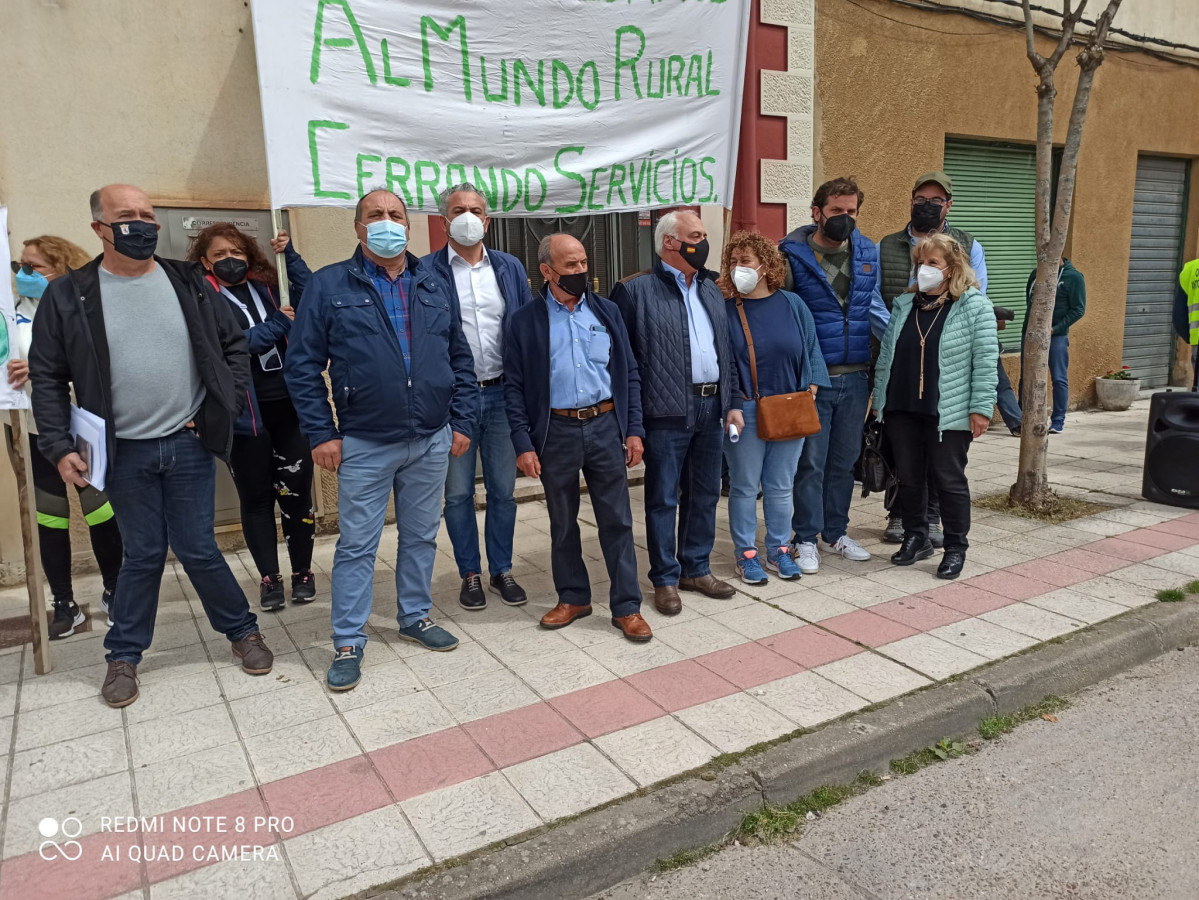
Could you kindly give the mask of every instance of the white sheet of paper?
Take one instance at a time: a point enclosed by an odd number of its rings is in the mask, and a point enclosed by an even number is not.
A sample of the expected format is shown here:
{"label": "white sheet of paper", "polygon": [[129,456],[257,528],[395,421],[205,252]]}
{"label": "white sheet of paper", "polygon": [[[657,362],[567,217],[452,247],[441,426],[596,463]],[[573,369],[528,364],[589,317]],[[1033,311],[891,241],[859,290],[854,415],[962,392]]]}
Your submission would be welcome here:
{"label": "white sheet of paper", "polygon": [[107,462],[106,424],[103,418],[72,404],[70,432],[76,440],[77,450],[87,464],[86,480],[98,490],[103,491],[105,486]]}

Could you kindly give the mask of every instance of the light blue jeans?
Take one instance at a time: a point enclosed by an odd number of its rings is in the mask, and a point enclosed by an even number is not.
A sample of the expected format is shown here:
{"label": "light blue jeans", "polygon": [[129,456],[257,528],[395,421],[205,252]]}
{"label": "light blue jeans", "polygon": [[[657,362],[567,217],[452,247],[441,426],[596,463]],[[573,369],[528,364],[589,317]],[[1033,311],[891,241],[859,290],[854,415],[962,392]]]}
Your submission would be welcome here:
{"label": "light blue jeans", "polygon": [[409,442],[379,443],[347,435],[343,441],[341,464],[338,471],[340,535],[336,548],[331,579],[333,640],[335,647],[364,647],[367,641],[365,630],[373,602],[373,573],[389,497],[394,493],[398,542],[396,581],[399,626],[405,628],[428,616],[432,604],[431,583],[452,432],[448,425],[433,435]]}
{"label": "light blue jeans", "polygon": [[795,474],[804,443],[804,438],[787,441],[764,441],[758,437],[756,429],[756,409],[752,400],[745,402],[744,411],[745,427],[737,443],[732,443],[725,435],[725,454],[729,465],[730,489],[728,508],[730,532],[738,560],[746,551],[756,549],[757,513],[757,494],[760,486],[763,493],[763,509],[766,531],[766,547],[768,554],[788,544],[791,532]]}

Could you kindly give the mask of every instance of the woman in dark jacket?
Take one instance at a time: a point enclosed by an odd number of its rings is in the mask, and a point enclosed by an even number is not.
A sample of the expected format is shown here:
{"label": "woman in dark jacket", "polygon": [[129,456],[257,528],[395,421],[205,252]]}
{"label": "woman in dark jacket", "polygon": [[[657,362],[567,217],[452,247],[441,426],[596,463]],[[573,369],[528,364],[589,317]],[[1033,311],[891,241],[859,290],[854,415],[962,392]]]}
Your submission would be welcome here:
{"label": "woman in dark jacket", "polygon": [[310,602],[316,594],[311,564],[315,528],[312,495],[313,466],[310,449],[303,435],[283,377],[283,359],[295,309],[278,305],[275,268],[254,240],[229,223],[215,223],[196,235],[187,257],[202,266],[210,283],[229,303],[237,320],[243,324],[251,355],[252,380],[245,409],[237,421],[229,464],[239,495],[244,538],[261,576],[260,597],[263,610],[278,610],[285,605],[284,588],[279,565],[274,505],[279,507],[284,538],[291,559],[292,602]]}

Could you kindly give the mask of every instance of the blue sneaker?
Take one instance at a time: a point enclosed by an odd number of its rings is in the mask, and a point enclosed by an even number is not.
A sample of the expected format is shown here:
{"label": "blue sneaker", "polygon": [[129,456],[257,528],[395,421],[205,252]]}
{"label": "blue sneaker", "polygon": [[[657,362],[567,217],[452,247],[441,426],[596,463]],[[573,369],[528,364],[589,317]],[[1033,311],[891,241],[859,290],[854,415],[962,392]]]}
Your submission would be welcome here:
{"label": "blue sneaker", "polygon": [[428,649],[436,651],[449,651],[455,649],[459,644],[459,640],[445,630],[433,623],[428,617],[408,626],[399,628],[399,636],[405,640],[420,644]]}
{"label": "blue sneaker", "polygon": [[749,550],[737,562],[742,581],[751,585],[767,583],[769,579],[758,558],[756,550]]}
{"label": "blue sneaker", "polygon": [[790,547],[782,546],[776,551],[768,555],[766,562],[766,568],[776,573],[783,580],[794,580],[802,577],[802,571],[790,554]]}
{"label": "blue sneaker", "polygon": [[348,691],[357,686],[361,678],[361,663],[364,653],[363,648],[346,646],[338,649],[327,673],[327,685],[331,691]]}

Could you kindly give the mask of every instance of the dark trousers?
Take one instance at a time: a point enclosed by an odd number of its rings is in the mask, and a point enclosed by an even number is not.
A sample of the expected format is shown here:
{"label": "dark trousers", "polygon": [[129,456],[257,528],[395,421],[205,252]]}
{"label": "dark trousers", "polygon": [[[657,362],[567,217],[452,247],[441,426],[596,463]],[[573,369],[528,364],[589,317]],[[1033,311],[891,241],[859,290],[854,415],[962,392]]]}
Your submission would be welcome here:
{"label": "dark trousers", "polygon": [[213,628],[234,642],[260,630],[241,588],[217,546],[214,535],[215,459],[192,432],[186,429],[165,438],[145,440],[116,440],[116,456],[110,463],[106,487],[119,524],[124,546],[124,558],[112,613],[114,624],[105,637],[106,659],[137,664],[152,642],[160,588],[168,547],[175,552],[196,592]]}
{"label": "dark trousers", "polygon": [[258,435],[235,435],[231,451],[230,468],[239,496],[244,539],[261,577],[280,573],[274,511],[277,502],[281,515],[281,523],[293,574],[310,570],[315,529],[312,499],[313,467],[310,448],[300,429],[294,406],[286,399],[259,401],[262,420]]}
{"label": "dark trousers", "polygon": [[716,510],[719,501],[723,435],[719,396],[703,397],[691,395],[694,429],[648,429],[645,441],[645,464],[644,499],[650,567],[649,578],[654,587],[678,584],[680,577],[696,578],[710,573],[710,556],[715,537]]}
{"label": "dark trousers", "polygon": [[609,412],[587,420],[577,420],[551,414],[545,445],[540,455],[541,475],[550,520],[552,574],[560,603],[585,606],[591,603],[591,586],[582,553],[578,516],[580,507],[579,472],[585,477],[611,584],[609,602],[613,618],[639,612],[641,604],[624,451],[616,414]]}
{"label": "dark trousers", "polygon": [[939,492],[941,520],[945,536],[945,550],[966,550],[968,546],[967,536],[970,525],[970,493],[965,471],[972,437],[969,431],[949,430],[938,433],[937,417],[887,411],[884,420],[896,463],[899,482],[899,505],[902,512],[905,533],[928,537],[928,489],[930,477]]}

